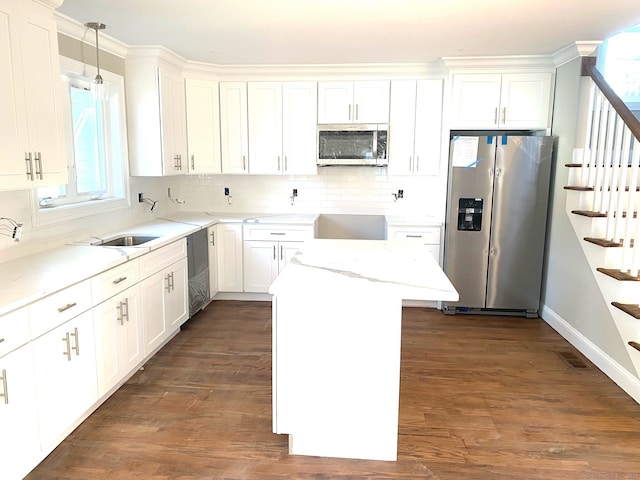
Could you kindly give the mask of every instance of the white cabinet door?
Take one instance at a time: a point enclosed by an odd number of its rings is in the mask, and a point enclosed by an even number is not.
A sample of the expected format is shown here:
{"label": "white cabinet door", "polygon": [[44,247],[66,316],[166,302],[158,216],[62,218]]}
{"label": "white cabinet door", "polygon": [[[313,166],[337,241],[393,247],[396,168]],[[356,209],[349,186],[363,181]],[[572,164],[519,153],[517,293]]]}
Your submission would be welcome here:
{"label": "white cabinet door", "polygon": [[40,437],[42,450],[48,450],[71,431],[71,427],[98,399],[96,375],[96,363],[94,343],[93,323],[91,312],[87,312],[63,324],[32,342],[37,396],[37,401],[40,423]]}
{"label": "white cabinet door", "polygon": [[279,242],[279,272],[284,268],[289,261],[291,259],[304,243],[305,242]]}
{"label": "white cabinet door", "polygon": [[99,396],[103,396],[137,366],[142,360],[144,355],[141,316],[141,299],[139,287],[136,285],[128,289],[94,308],[94,329],[96,352],[98,390]]}
{"label": "white cabinet door", "polygon": [[388,175],[409,175],[413,173],[415,160],[414,155],[414,150],[416,110],[416,80],[393,80],[391,84],[389,135],[388,153],[389,157]]}
{"label": "white cabinet door", "polygon": [[244,292],[267,292],[269,287],[278,274],[278,269],[279,247],[278,242],[258,241],[244,241]]}
{"label": "white cabinet door", "polygon": [[451,122],[452,128],[493,128],[497,127],[500,98],[501,80],[502,74],[468,74],[454,74],[452,82],[452,95]]}
{"label": "white cabinet door", "polygon": [[142,306],[143,332],[144,356],[147,357],[155,351],[164,341],[169,336],[165,322],[165,304],[163,300],[164,290],[169,287],[169,280],[162,272],[158,272],[139,283]]}
{"label": "white cabinet door", "polygon": [[198,174],[221,173],[220,128],[219,90],[217,81],[201,80],[188,78],[185,81],[186,99],[187,137],[188,165],[190,173]]}
{"label": "white cabinet door", "polygon": [[360,81],[352,82],[348,81],[340,82],[329,81],[318,83],[318,123],[322,124],[341,123],[389,123],[389,103],[390,81]]}
{"label": "white cabinet door", "polygon": [[[33,467],[38,458],[40,450],[35,393],[32,352],[31,344],[27,344],[0,358],[0,423],[2,430],[0,437],[0,458],[2,478],[11,479],[23,478]],[[58,391],[53,390],[52,396]]]}
{"label": "white cabinet door", "polygon": [[186,145],[186,126],[184,80],[181,73],[171,68],[159,67],[158,69],[160,100],[162,139],[162,158],[165,175],[172,175],[188,173],[188,167]]}
{"label": "white cabinet door", "polygon": [[216,227],[215,225],[208,228],[208,247],[209,269],[210,298],[213,299],[219,290],[218,284],[217,249]]}
{"label": "white cabinet door", "polygon": [[385,124],[389,122],[389,113],[390,81],[362,81],[354,82],[354,108],[353,123],[362,123]]}
{"label": "white cabinet door", "polygon": [[552,73],[528,73],[526,74],[504,74],[502,77],[500,123],[500,128],[531,129],[536,128],[543,129],[548,128],[551,97]]}
{"label": "white cabinet door", "polygon": [[170,277],[169,288],[164,291],[164,298],[166,319],[165,320],[169,334],[175,332],[188,318],[188,286],[187,259],[185,258],[170,266],[164,273]]}
{"label": "white cabinet door", "polygon": [[220,118],[221,142],[222,172],[226,174],[234,173],[235,174],[248,173],[249,165],[247,110],[247,82],[220,82],[219,86],[220,92]]}
{"label": "white cabinet door", "polygon": [[461,129],[495,128],[504,129],[544,129],[548,127],[551,101],[552,73],[475,74],[461,73],[453,75],[452,92],[451,127]]}
{"label": "white cabinet door", "polygon": [[284,165],[282,151],[282,82],[249,82],[247,87],[248,91],[248,129],[250,166],[249,172],[253,174],[277,174],[282,173]]}
{"label": "white cabinet door", "polygon": [[216,225],[217,257],[218,285],[220,292],[243,292],[243,257],[242,224],[237,224],[223,223]]}
{"label": "white cabinet door", "polygon": [[3,106],[0,113],[0,137],[3,147],[3,160],[0,169],[0,189],[10,189],[68,183],[64,152],[62,84],[60,76],[57,29],[50,10],[34,3],[3,0],[0,4],[0,57],[3,66],[0,75],[0,98]]}
{"label": "white cabinet door", "polygon": [[317,153],[317,82],[284,82],[282,88],[282,139],[283,144],[282,148],[284,160],[282,173],[292,175],[317,175],[317,166],[316,161]]}
{"label": "white cabinet door", "polygon": [[345,123],[353,123],[353,82],[350,81],[340,82],[329,81],[331,82],[318,82],[318,124]]}
{"label": "white cabinet door", "polygon": [[417,80],[416,100],[414,159],[412,166],[414,175],[436,175],[440,174],[442,135],[443,80],[438,80]]}

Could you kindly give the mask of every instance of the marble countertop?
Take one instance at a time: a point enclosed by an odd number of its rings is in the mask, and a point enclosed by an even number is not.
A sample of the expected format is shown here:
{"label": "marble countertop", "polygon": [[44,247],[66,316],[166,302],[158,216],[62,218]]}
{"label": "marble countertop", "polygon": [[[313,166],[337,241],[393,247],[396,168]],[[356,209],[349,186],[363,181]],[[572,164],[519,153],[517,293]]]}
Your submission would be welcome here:
{"label": "marble countertop", "polygon": [[405,300],[458,301],[458,293],[426,247],[418,243],[389,240],[346,240],[314,239],[306,242],[290,261],[271,286],[268,293],[276,294],[294,294],[297,290],[317,289],[319,300],[330,297],[332,291],[360,291],[364,289],[399,297]]}

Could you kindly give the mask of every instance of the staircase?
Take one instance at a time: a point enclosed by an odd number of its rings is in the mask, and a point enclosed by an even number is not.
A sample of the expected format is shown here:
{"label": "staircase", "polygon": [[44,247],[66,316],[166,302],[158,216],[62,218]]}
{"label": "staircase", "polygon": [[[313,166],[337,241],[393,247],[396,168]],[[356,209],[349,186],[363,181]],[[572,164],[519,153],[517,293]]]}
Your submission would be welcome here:
{"label": "staircase", "polygon": [[590,266],[595,272],[596,280],[609,308],[620,335],[627,346],[631,360],[636,370],[640,371],[640,248],[634,248],[635,241],[640,238],[640,221],[637,217],[640,210],[640,132],[640,122],[608,85],[596,68],[593,57],[583,59],[583,75],[588,79],[581,84],[589,90],[586,112],[581,116],[585,121],[584,149],[574,149],[574,159],[566,167],[570,169],[569,184],[563,188],[573,193],[567,193],[567,210],[572,225],[579,238],[583,239],[582,247]]}

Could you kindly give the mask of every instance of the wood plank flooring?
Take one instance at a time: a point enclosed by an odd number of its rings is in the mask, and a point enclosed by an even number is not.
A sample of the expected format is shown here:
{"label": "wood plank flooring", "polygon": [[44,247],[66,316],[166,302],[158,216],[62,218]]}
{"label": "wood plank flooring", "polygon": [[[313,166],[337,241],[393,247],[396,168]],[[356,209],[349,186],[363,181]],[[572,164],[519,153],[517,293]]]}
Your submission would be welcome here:
{"label": "wood plank flooring", "polygon": [[271,433],[271,311],[269,302],[215,301],[186,324],[183,330],[89,418],[26,478],[30,480],[81,480],[310,479],[410,479],[473,480],[640,479],[640,406],[541,320],[503,317],[444,315],[433,309],[408,308],[403,311],[403,328],[398,462],[386,462],[288,456],[287,437]]}

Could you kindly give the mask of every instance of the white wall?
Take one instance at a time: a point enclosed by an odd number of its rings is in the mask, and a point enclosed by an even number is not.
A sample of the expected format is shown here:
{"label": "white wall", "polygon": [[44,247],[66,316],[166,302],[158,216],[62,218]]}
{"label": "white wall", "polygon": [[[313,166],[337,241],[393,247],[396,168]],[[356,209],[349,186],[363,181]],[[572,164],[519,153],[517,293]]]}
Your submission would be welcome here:
{"label": "white wall", "polygon": [[549,310],[621,366],[630,372],[636,373],[625,347],[595,280],[596,272],[590,269],[578,239],[570,223],[566,209],[566,199],[567,191],[562,188],[568,184],[568,169],[563,165],[572,161],[572,152],[574,147],[581,144],[580,138],[576,138],[576,118],[578,110],[578,103],[580,72],[580,58],[557,68],[553,126],[552,133],[559,138],[557,146],[555,167],[552,179],[552,193],[548,231],[548,248],[545,267],[542,302],[545,308]]}

